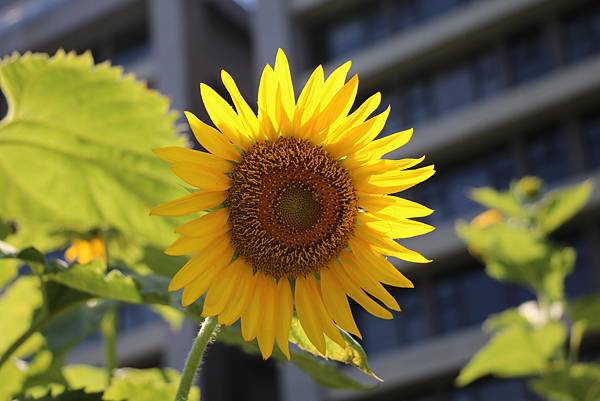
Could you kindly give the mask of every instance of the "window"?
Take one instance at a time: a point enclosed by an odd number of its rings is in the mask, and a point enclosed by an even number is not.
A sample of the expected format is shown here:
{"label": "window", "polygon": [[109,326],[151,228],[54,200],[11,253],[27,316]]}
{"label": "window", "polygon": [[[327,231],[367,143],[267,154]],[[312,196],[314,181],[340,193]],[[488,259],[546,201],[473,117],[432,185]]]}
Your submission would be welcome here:
{"label": "window", "polygon": [[417,82],[405,88],[404,94],[402,100],[402,113],[404,126],[413,127],[422,124],[427,118],[433,114],[430,98],[431,98],[431,89],[427,82],[421,81],[422,82]]}
{"label": "window", "polygon": [[566,278],[565,285],[565,291],[568,297],[572,298],[592,293],[597,289],[596,279],[594,276],[591,264],[590,255],[590,250],[586,244],[585,239],[582,235],[578,235],[566,242],[575,248],[577,255],[575,267],[573,273]]}
{"label": "window", "polygon": [[565,51],[565,57],[568,62],[574,62],[591,55],[600,51],[600,6],[596,4],[589,7],[583,8],[565,18],[562,28],[562,40]]}
{"label": "window", "polygon": [[519,84],[537,77],[549,71],[553,65],[553,61],[550,53],[549,44],[546,39],[541,28],[535,28],[521,33],[509,40],[509,59],[511,78],[512,84]]}
{"label": "window", "polygon": [[414,25],[418,22],[417,0],[405,0],[403,1],[397,1],[393,3],[394,7],[392,12],[393,16],[392,26],[394,31],[401,31],[406,29]]}
{"label": "window", "polygon": [[562,132],[556,128],[548,127],[539,129],[537,134],[529,138],[526,144],[526,160],[528,169],[528,173],[540,177],[547,183],[552,183],[567,177],[573,172],[564,149],[568,147]]}
{"label": "window", "polygon": [[470,66],[471,70],[471,77],[473,81],[473,92],[474,98],[484,98],[496,94],[502,90],[503,86],[502,68],[498,55],[495,50],[494,50],[481,53],[475,56]]}
{"label": "window", "polygon": [[591,168],[596,168],[600,166],[600,116],[593,116],[595,117],[588,118],[584,120],[582,125],[583,139],[585,144],[585,148],[587,153],[588,163]]}
{"label": "window", "polygon": [[467,1],[464,0],[418,0],[418,11],[420,16],[425,19],[447,12]]}
{"label": "window", "polygon": [[[386,13],[384,13],[380,3],[376,5],[357,13],[346,19],[339,22],[333,21],[328,21],[333,24],[325,32],[325,45],[324,52],[325,59],[333,59],[370,44],[386,35],[388,31],[386,20]],[[317,28],[317,36],[316,40],[319,41],[323,39]]]}
{"label": "window", "polygon": [[401,289],[392,294],[398,301],[402,309],[402,313],[391,320],[386,320],[378,318],[365,311],[360,307],[355,309],[359,312],[355,315],[357,318],[357,322],[363,334],[363,344],[369,353],[375,354],[395,348],[401,347],[414,342],[422,340],[430,335],[427,319],[427,315],[423,307],[424,302],[418,289]]}
{"label": "window", "polygon": [[433,100],[437,114],[442,114],[451,109],[457,108],[473,100],[473,88],[469,70],[466,66],[461,65],[437,75],[433,82]]}

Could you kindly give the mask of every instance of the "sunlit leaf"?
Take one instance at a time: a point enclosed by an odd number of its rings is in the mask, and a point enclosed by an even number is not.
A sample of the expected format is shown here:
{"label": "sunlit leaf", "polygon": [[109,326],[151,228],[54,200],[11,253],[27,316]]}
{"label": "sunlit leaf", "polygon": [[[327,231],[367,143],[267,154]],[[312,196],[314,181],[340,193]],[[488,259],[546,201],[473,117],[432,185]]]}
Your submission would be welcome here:
{"label": "sunlit leaf", "polygon": [[600,292],[595,294],[589,295],[575,300],[569,307],[570,316],[572,320],[582,322],[588,330],[596,331],[600,331]]}
{"label": "sunlit leaf", "polygon": [[528,329],[517,326],[511,327],[496,334],[489,343],[476,354],[467,366],[463,368],[457,380],[457,385],[464,386],[479,378],[490,374],[503,378],[527,376],[540,373],[549,366],[549,359],[564,342],[566,337],[566,331],[563,325],[559,323],[551,323],[536,329]]}
{"label": "sunlit leaf", "polygon": [[69,387],[73,389],[82,389],[88,392],[99,392],[104,391],[108,384],[107,379],[106,369],[104,369],[87,365],[68,365],[63,368],[63,374]]}
{"label": "sunlit leaf", "polygon": [[182,138],[176,138],[174,125],[175,115],[169,112],[168,100],[122,73],[121,69],[104,64],[94,65],[91,54],[76,55],[59,52],[53,58],[43,54],[14,55],[0,61],[0,86],[9,103],[8,115],[0,122],[0,188],[11,188],[0,197],[0,209],[3,218],[26,223],[32,221],[61,229],[85,232],[90,229],[113,227],[124,233],[162,246],[171,239],[171,225],[167,219],[152,219],[147,214],[151,207],[186,193],[173,182],[166,165],[152,155],[151,148],[181,144]]}
{"label": "sunlit leaf", "polygon": [[[344,363],[355,367],[364,373],[378,380],[380,380],[377,376],[371,369],[368,364],[367,356],[361,345],[345,332],[341,331],[344,339],[346,343],[346,347],[342,347],[330,339],[326,337],[326,353],[325,358]],[[295,315],[292,320],[290,332],[290,340],[302,349],[315,355],[322,356],[309,340]]]}
{"label": "sunlit leaf", "polygon": [[523,315],[519,313],[518,309],[512,308],[499,313],[494,314],[488,317],[484,323],[484,327],[486,331],[491,332],[496,332],[508,328],[516,326],[528,328],[530,325],[529,321]]}
{"label": "sunlit leaf", "polygon": [[509,191],[500,192],[492,188],[485,187],[475,189],[470,192],[470,197],[474,200],[490,209],[496,209],[506,215],[513,217],[523,217],[524,215],[523,209],[519,203]]}
{"label": "sunlit leaf", "polygon": [[0,369],[0,401],[9,401],[13,399],[12,396],[19,393],[26,376],[25,372],[26,368],[26,363],[15,359],[7,361]]}
{"label": "sunlit leaf", "polygon": [[595,401],[600,399],[600,365],[596,364],[578,364],[565,369],[561,369],[548,373],[537,379],[530,381],[530,387],[537,393],[549,401]]}
{"label": "sunlit leaf", "polygon": [[[142,401],[173,400],[175,395],[180,376],[178,372],[172,369],[137,369],[125,368],[116,371],[109,387],[105,392],[104,400],[109,401],[118,401],[122,400],[133,401]],[[199,400],[199,391],[195,386],[190,393],[189,401],[195,401]]]}
{"label": "sunlit leaf", "polygon": [[562,188],[549,192],[544,198],[539,211],[536,217],[541,230],[546,233],[550,233],[567,221],[583,208],[590,198],[593,186],[591,181],[586,181],[580,184]]}
{"label": "sunlit leaf", "polygon": [[[290,348],[291,358],[291,362],[317,382],[323,386],[331,388],[362,390],[367,390],[373,387],[365,385],[357,381],[338,368],[337,364],[331,361],[326,361],[322,357],[318,357],[309,352],[299,349]],[[217,340],[226,344],[236,346],[243,350],[244,352],[256,355],[261,355],[256,342],[248,342],[244,341],[238,328],[231,326],[222,329],[219,333]],[[285,358],[276,348],[272,356],[280,362],[287,362]]]}
{"label": "sunlit leaf", "polygon": [[42,396],[38,397],[26,398],[18,398],[14,401],[101,401],[104,399],[102,393],[88,393],[82,390],[69,390],[55,395],[49,394]]}

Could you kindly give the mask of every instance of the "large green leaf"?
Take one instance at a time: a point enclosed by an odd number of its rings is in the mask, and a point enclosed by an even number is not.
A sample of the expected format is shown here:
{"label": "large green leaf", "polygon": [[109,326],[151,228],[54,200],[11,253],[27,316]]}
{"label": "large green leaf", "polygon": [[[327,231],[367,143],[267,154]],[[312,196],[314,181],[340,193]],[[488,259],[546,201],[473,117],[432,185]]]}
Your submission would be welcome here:
{"label": "large green leaf", "polygon": [[12,396],[20,392],[21,387],[26,377],[25,370],[26,364],[22,361],[12,360],[0,367],[0,401],[10,401],[14,398]]}
{"label": "large green leaf", "polygon": [[600,365],[596,364],[578,364],[566,369],[560,369],[546,374],[541,378],[530,381],[530,387],[541,396],[550,401],[596,401],[600,399]]}
{"label": "large green leaf", "polygon": [[73,289],[99,297],[131,303],[153,303],[170,304],[170,296],[167,292],[166,278],[146,275],[124,274],[121,270],[114,269],[107,272],[106,266],[101,260],[85,265],[74,265],[68,266],[58,263],[49,266],[46,276],[49,280],[60,283]]}
{"label": "large green leaf", "polygon": [[[307,351],[291,348],[291,362],[317,382],[323,386],[332,388],[362,390],[367,390],[373,388],[357,381],[346,374],[341,370],[333,362],[324,360],[322,357],[318,357]],[[217,340],[225,344],[236,346],[248,353],[256,355],[261,355],[256,342],[245,342],[242,338],[239,328],[233,326],[222,328],[218,335]],[[282,353],[275,349],[273,353],[273,357],[280,362],[285,362],[286,360]]]}
{"label": "large green leaf", "polygon": [[[0,339],[0,355],[5,352],[10,345],[30,328],[34,319],[34,313],[42,304],[42,294],[39,281],[36,277],[30,276],[26,276],[20,278],[5,291],[0,297]],[[28,341],[19,348],[17,355],[27,355],[39,348],[43,343],[43,337],[38,333],[31,336]]]}
{"label": "large green leaf", "polygon": [[[117,370],[108,389],[105,391],[104,400],[109,401],[119,401],[123,400],[132,401],[142,401],[173,400],[175,395],[180,376],[178,372],[172,369],[133,369],[127,368]],[[189,401],[195,401],[199,400],[199,391],[195,386],[190,393]]]}
{"label": "large green leaf", "polygon": [[114,227],[122,232],[161,246],[170,239],[171,226],[167,219],[155,219],[148,216],[148,208],[186,193],[176,186],[166,166],[151,153],[152,148],[183,143],[176,137],[174,125],[175,115],[169,112],[168,100],[128,76],[124,76],[121,69],[105,64],[94,65],[92,57],[89,53],[81,55],[59,51],[53,58],[43,54],[14,55],[0,61],[0,86],[9,103],[8,115],[0,122],[0,188],[11,188],[0,197],[0,216],[18,221],[49,224],[61,229],[84,232],[92,228]]}
{"label": "large green leaf", "polygon": [[511,308],[504,311],[489,316],[484,323],[484,329],[489,332],[497,332],[508,328],[517,326],[527,328],[532,327],[526,317],[521,314],[517,308]]}
{"label": "large green leaf", "polygon": [[18,397],[13,401],[103,401],[104,399],[102,393],[87,393],[82,390],[73,390],[71,391],[66,391],[59,394],[54,395],[50,393],[43,396],[29,398],[31,397]]}
{"label": "large green leaf", "polygon": [[523,217],[525,214],[521,206],[510,191],[500,192],[492,188],[485,187],[475,189],[470,192],[470,197],[474,200],[490,209],[496,209],[508,216],[515,217]]}
{"label": "large green leaf", "polygon": [[[369,366],[366,354],[361,345],[348,334],[341,330],[344,339],[346,343],[346,347],[342,347],[330,339],[326,335],[326,353],[325,358],[351,365],[355,367],[364,373],[378,380],[381,380],[372,370]],[[324,357],[314,346],[308,338],[296,316],[294,316],[291,323],[290,334],[290,340],[304,350],[318,356]]]}
{"label": "large green leaf", "polygon": [[503,378],[524,376],[541,373],[548,367],[550,358],[564,342],[566,337],[566,329],[561,323],[551,323],[536,329],[529,329],[518,326],[511,327],[496,334],[489,343],[476,354],[466,367],[464,367],[457,379],[457,384],[462,386],[466,385],[479,378],[491,374]]}
{"label": "large green leaf", "polygon": [[550,233],[571,218],[585,206],[589,199],[593,188],[592,181],[586,181],[580,184],[558,189],[548,193],[544,198],[540,206],[540,209],[536,216],[540,229],[545,233]]}
{"label": "large green leaf", "polygon": [[582,322],[587,330],[600,331],[600,293],[595,294],[589,295],[576,300],[569,307],[569,311],[571,319],[577,322]]}

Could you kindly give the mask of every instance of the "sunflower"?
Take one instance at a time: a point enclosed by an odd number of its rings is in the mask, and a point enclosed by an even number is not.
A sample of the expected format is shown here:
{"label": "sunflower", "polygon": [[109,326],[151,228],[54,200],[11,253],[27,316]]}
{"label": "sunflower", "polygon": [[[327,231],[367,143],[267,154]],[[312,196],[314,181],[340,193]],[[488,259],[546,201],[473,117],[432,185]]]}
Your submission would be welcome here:
{"label": "sunflower", "polygon": [[96,237],[89,240],[79,239],[74,240],[70,246],[66,250],[64,254],[66,262],[77,262],[81,264],[86,264],[98,259],[102,260],[106,260],[105,246],[102,239]]}
{"label": "sunflower", "polygon": [[309,340],[324,355],[326,350],[325,336],[345,347],[340,329],[361,337],[350,308],[348,296],[376,317],[391,319],[393,315],[376,300],[392,310],[400,311],[399,305],[382,284],[400,287],[413,287],[412,283],[391,264],[385,255],[412,262],[430,262],[421,255],[400,245],[394,239],[412,237],[430,232],[433,227],[410,218],[428,216],[433,210],[414,202],[390,195],[410,188],[435,174],[433,166],[410,169],[425,159],[386,160],[381,157],[407,143],[411,139],[412,129],[377,139],[390,112],[389,107],[379,114],[370,117],[380,105],[381,95],[377,92],[351,112],[358,88],[357,75],[346,81],[351,62],[344,63],[326,78],[320,65],[309,78],[299,96],[295,97],[289,66],[284,52],[279,49],[273,69],[269,64],[263,69],[258,92],[258,114],[254,112],[242,96],[231,76],[222,70],[222,80],[235,109],[209,86],[201,83],[200,92],[207,112],[215,127],[206,124],[190,113],[185,114],[196,139],[207,152],[175,147],[155,149],[155,153],[171,165],[173,172],[199,191],[152,209],[152,215],[177,216],[199,213],[203,214],[175,229],[180,236],[165,252],[171,255],[193,255],[171,280],[169,290],[183,290],[182,303],[186,307],[205,294],[202,316],[217,316],[219,324],[230,325],[240,319],[244,341],[257,340],[263,359],[270,357],[275,342],[289,359],[288,336],[294,312]]}

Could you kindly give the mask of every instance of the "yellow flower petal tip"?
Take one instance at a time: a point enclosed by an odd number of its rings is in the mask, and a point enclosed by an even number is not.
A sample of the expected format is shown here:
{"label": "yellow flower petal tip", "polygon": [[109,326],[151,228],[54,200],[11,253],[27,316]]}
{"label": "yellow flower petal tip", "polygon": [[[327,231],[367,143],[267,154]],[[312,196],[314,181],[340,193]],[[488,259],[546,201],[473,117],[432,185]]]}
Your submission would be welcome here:
{"label": "yellow flower petal tip", "polygon": [[170,280],[169,291],[183,290],[182,305],[186,306],[205,296],[203,315],[216,315],[219,323],[231,325],[240,319],[244,341],[257,341],[263,359],[271,358],[275,346],[290,360],[288,337],[293,315],[297,316],[310,342],[322,353],[326,352],[326,337],[345,347],[340,328],[362,338],[352,314],[349,297],[378,318],[391,319],[400,306],[382,284],[412,289],[413,285],[387,258],[392,257],[414,263],[431,263],[429,259],[401,245],[397,240],[426,234],[434,228],[415,219],[429,215],[434,211],[417,203],[392,195],[422,183],[435,173],[434,165],[415,168],[424,158],[393,160],[384,157],[407,143],[413,135],[413,128],[377,139],[392,109],[388,106],[381,114],[372,115],[379,107],[382,97],[379,91],[354,108],[359,82],[357,74],[348,79],[351,62],[345,62],[327,76],[319,65],[301,91],[295,92],[287,56],[283,49],[278,49],[273,66],[265,66],[260,81],[256,105],[248,104],[229,73],[221,69],[221,78],[233,105],[206,84],[200,84],[200,94],[213,125],[204,122],[190,112],[184,112],[195,137],[205,151],[171,147],[152,150],[156,155],[169,163],[175,173],[199,191],[151,209],[150,215],[179,216],[203,213],[175,230],[181,237],[165,250],[169,254],[190,254],[193,258]]}

